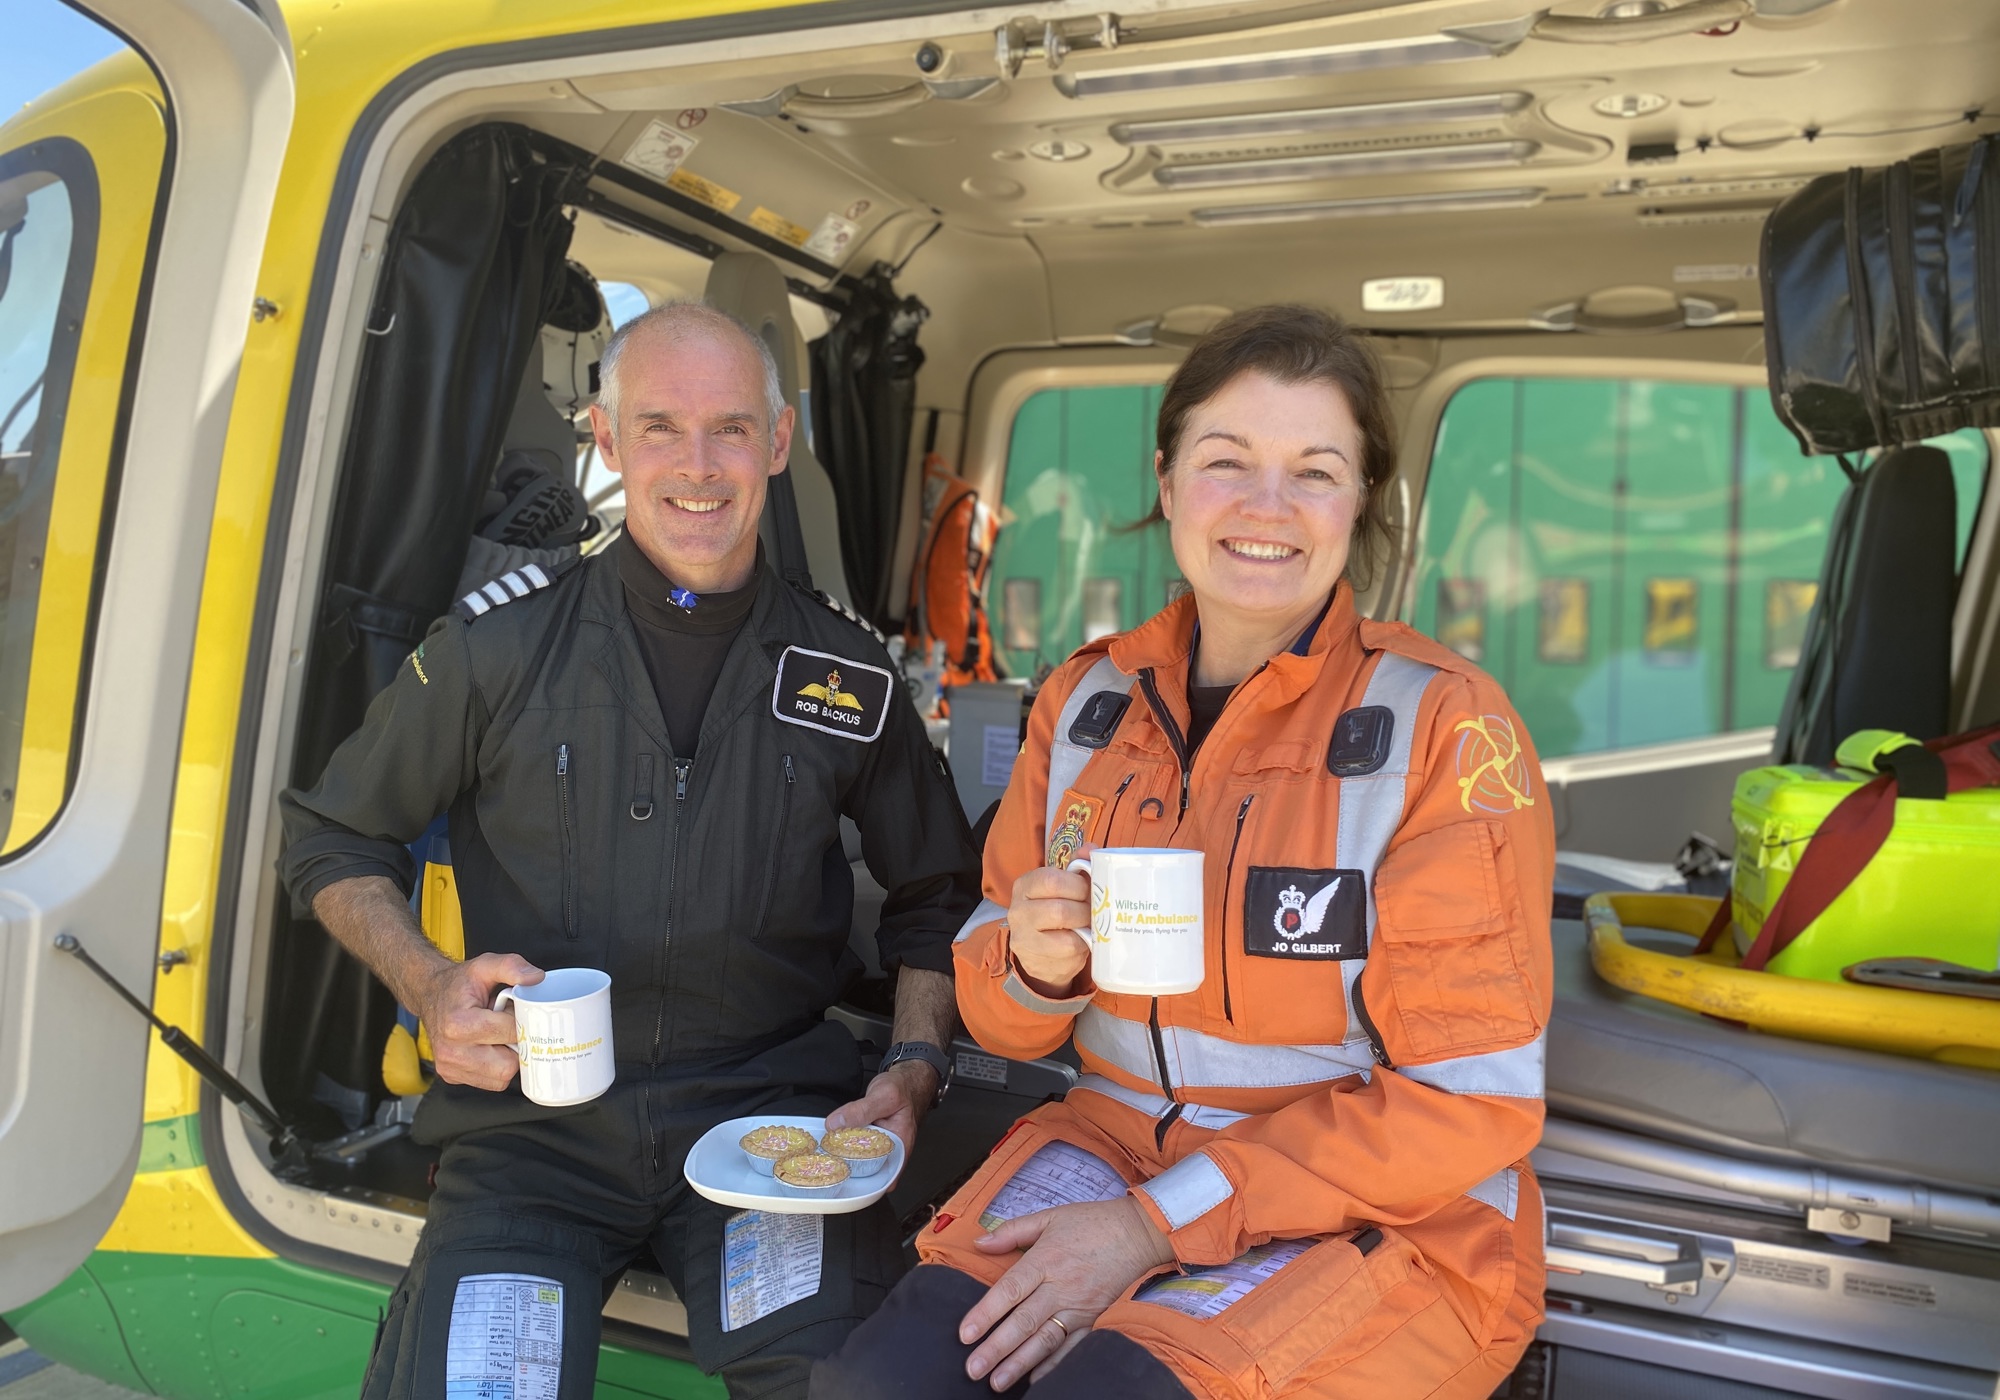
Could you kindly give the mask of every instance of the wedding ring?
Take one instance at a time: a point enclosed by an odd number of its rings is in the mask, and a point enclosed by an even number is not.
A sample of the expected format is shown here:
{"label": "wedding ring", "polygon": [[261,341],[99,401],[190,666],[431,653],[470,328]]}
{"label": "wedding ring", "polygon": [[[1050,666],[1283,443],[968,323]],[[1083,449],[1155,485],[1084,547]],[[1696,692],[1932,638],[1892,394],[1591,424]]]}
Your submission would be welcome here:
{"label": "wedding ring", "polygon": [[1052,1314],[1049,1320],[1055,1324],[1062,1332],[1065,1339],[1070,1335],[1070,1330],[1067,1325],[1063,1323],[1059,1317]]}

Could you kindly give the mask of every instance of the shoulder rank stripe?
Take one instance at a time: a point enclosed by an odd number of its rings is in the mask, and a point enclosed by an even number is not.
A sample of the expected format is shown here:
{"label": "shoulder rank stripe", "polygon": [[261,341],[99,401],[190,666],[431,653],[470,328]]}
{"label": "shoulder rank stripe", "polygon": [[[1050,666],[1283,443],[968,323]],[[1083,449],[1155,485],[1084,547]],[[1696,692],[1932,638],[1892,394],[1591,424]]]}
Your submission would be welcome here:
{"label": "shoulder rank stripe", "polygon": [[528,563],[485,584],[466,595],[454,607],[468,623],[497,607],[551,585],[555,580],[536,563]]}
{"label": "shoulder rank stripe", "polygon": [[883,633],[849,606],[824,590],[800,588],[800,591],[866,632],[879,643],[887,643]]}

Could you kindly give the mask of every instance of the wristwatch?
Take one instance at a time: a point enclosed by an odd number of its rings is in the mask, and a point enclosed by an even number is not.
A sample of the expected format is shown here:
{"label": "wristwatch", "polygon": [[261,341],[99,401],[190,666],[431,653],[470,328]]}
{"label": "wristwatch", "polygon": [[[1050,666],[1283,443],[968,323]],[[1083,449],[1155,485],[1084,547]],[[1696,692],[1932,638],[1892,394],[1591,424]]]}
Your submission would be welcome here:
{"label": "wristwatch", "polygon": [[903,1061],[916,1060],[928,1064],[938,1075],[938,1087],[931,1106],[941,1103],[953,1080],[953,1067],[947,1055],[937,1047],[927,1042],[897,1042],[889,1047],[878,1067],[878,1071],[886,1071],[892,1066]]}

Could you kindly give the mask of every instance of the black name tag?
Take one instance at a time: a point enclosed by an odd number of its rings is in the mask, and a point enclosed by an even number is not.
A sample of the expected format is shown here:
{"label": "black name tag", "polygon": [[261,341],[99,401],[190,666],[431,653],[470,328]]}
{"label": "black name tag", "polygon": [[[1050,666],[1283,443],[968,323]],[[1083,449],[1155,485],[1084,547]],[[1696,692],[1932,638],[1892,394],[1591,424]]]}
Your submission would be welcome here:
{"label": "black name tag", "polygon": [[780,658],[772,699],[772,712],[778,720],[864,742],[873,742],[882,732],[895,682],[888,670],[834,655],[794,646],[787,649]]}
{"label": "black name tag", "polygon": [[1365,875],[1357,870],[1251,866],[1245,888],[1245,952],[1252,956],[1313,960],[1345,960],[1366,956]]}

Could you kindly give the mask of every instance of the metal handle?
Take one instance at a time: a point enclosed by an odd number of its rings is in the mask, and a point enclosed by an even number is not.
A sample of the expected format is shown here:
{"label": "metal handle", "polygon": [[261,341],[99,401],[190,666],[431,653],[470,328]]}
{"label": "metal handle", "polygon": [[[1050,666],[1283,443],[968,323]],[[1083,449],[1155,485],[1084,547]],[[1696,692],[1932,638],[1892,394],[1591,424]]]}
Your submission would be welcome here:
{"label": "metal handle", "polygon": [[1547,1267],[1628,1280],[1659,1287],[1698,1282],[1703,1267],[1697,1258],[1660,1263],[1573,1247],[1549,1245],[1544,1252]]}
{"label": "metal handle", "polygon": [[1644,41],[1706,31],[1739,23],[1755,15],[1753,0],[1692,0],[1673,9],[1621,16],[1582,16],[1543,14],[1530,31],[1533,38],[1550,41],[1593,44]]}

